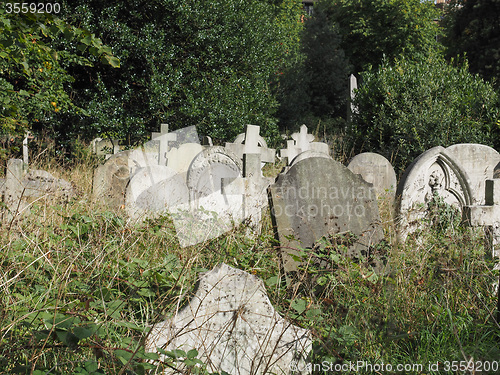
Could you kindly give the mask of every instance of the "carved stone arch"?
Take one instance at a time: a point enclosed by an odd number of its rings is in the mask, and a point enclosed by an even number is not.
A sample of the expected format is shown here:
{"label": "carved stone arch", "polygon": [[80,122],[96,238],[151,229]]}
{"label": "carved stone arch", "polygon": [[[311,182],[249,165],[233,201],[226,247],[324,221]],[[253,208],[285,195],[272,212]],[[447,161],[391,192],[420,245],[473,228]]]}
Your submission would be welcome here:
{"label": "carved stone arch", "polygon": [[404,240],[407,235],[414,232],[422,227],[422,221],[427,217],[427,205],[435,192],[442,197],[445,202],[456,207],[461,210],[463,206],[473,204],[470,180],[466,171],[444,147],[437,146],[421,154],[406,170],[398,185],[397,194],[396,217],[398,218],[399,230],[398,236],[399,240]]}

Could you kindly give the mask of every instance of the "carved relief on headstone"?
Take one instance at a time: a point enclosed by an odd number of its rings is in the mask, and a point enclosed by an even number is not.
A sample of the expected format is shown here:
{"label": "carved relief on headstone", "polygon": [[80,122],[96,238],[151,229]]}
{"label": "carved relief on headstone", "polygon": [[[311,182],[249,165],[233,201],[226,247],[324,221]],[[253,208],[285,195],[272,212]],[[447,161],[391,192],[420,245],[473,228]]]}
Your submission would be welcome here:
{"label": "carved relief on headstone", "polygon": [[[307,369],[306,358],[312,347],[309,331],[293,325],[282,317],[274,309],[269,300],[262,281],[249,273],[221,264],[212,270],[201,274],[196,293],[181,310],[176,313],[172,318],[154,326],[146,344],[146,351],[153,352],[159,347],[165,350],[181,349],[186,352],[192,349],[198,350],[198,356],[206,365],[209,372],[213,372],[244,375],[285,374],[306,374],[299,369]],[[166,370],[164,374],[172,374],[175,370]]]}
{"label": "carved relief on headstone", "polygon": [[397,213],[399,224],[399,239],[404,240],[407,235],[422,227],[422,220],[427,216],[428,204],[436,193],[444,202],[461,210],[463,206],[473,204],[473,195],[470,182],[467,174],[463,168],[445,148],[438,146],[423,153],[408,167],[400,181],[396,194],[398,201]]}
{"label": "carved relief on headstone", "polygon": [[243,167],[241,159],[238,156],[221,146],[214,146],[205,149],[196,156],[192,161],[187,174],[187,185],[191,193],[193,199],[195,199],[210,195],[215,192],[220,192],[222,184],[222,179],[234,179],[242,176]]}

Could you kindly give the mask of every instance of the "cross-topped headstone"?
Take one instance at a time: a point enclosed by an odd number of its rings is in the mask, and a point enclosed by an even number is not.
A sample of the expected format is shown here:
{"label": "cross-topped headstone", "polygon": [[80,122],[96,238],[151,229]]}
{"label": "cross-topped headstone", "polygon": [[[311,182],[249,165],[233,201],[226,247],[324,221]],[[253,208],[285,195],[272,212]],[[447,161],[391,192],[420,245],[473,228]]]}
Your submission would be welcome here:
{"label": "cross-topped headstone", "polygon": [[252,218],[254,222],[259,222],[261,217],[261,210],[267,203],[266,189],[272,183],[272,179],[263,177],[261,169],[262,162],[274,162],[275,156],[275,150],[267,148],[266,142],[259,134],[260,127],[253,125],[247,125],[246,133],[241,134],[235,139],[234,143],[227,143],[225,148],[228,148],[237,154],[241,154],[243,161],[243,177],[230,180],[222,179],[222,193],[230,195],[243,195],[242,218]]}
{"label": "cross-topped headstone", "polygon": [[152,140],[159,141],[159,148],[158,165],[167,165],[167,153],[169,150],[169,142],[173,142],[177,140],[177,134],[168,132],[168,124],[161,124],[161,128],[159,133],[154,131],[152,134]]}
{"label": "cross-topped headstone", "polygon": [[500,179],[487,179],[485,185],[485,205],[467,206],[464,207],[463,212],[464,221],[471,226],[481,226],[485,227],[485,232],[487,240],[487,243],[492,252],[493,257],[500,257]]}
{"label": "cross-topped headstone", "polygon": [[287,149],[280,150],[280,154],[281,158],[286,157],[288,161],[288,165],[290,165],[293,159],[299,154],[303,152],[311,150],[329,155],[329,149],[327,144],[320,142],[314,142],[314,138],[315,138],[313,134],[308,134],[308,129],[306,125],[302,125],[300,128],[300,132],[291,134],[292,140],[287,140]]}
{"label": "cross-topped headstone", "polygon": [[[273,163],[275,160],[275,150],[267,147],[267,144],[263,138],[259,135],[260,127],[255,125],[247,125],[246,132],[238,135],[233,143],[226,143],[225,147],[237,155],[243,160],[245,159],[245,155],[251,155],[249,154],[259,155],[260,160],[258,164],[254,163],[256,157],[246,158],[248,159],[252,158],[252,165],[259,166],[258,174],[261,175],[260,168],[260,162],[269,163]],[[249,174],[257,175],[257,170],[251,170],[247,168]]]}

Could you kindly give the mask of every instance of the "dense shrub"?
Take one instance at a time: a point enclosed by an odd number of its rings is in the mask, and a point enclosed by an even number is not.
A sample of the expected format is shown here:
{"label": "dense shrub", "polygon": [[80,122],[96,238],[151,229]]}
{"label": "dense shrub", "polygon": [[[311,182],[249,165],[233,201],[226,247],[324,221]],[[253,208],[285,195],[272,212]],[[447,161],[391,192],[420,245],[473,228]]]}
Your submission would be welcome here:
{"label": "dense shrub", "polygon": [[377,70],[369,70],[362,75],[363,84],[357,92],[355,101],[358,108],[358,114],[354,116],[350,131],[350,141],[355,152],[366,151],[378,152],[393,161],[398,169],[402,169],[422,152],[437,145],[446,146],[457,143],[480,143],[494,146],[500,119],[498,95],[491,86],[480,78],[469,73],[467,63],[455,61],[448,63],[441,56],[433,56],[426,60],[412,61],[405,59],[397,60],[392,64],[387,61]]}

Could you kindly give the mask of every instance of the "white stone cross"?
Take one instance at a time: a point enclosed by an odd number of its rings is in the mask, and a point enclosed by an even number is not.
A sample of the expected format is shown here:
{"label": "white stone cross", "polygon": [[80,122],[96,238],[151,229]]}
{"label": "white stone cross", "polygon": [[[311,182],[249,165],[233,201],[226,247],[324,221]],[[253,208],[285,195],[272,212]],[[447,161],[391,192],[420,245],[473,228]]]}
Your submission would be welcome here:
{"label": "white stone cross", "polygon": [[235,179],[222,179],[222,194],[243,196],[242,217],[247,218],[251,218],[254,223],[260,222],[262,208],[267,204],[267,194],[265,194],[267,187],[273,182],[272,178],[263,177],[261,169],[262,162],[275,162],[275,150],[268,148],[264,139],[259,135],[260,127],[253,125],[247,125],[246,133],[240,134],[233,143],[226,143],[225,147],[243,159],[243,177]]}
{"label": "white stone cross", "polygon": [[247,125],[246,132],[238,135],[233,143],[226,143],[225,147],[242,159],[244,159],[244,155],[249,154],[259,154],[261,162],[268,163],[274,163],[275,159],[275,150],[267,147],[267,144],[263,138],[259,135],[260,127],[255,125]]}
{"label": "white stone cross", "polygon": [[472,226],[484,226],[488,245],[492,252],[492,257],[500,257],[500,179],[488,179],[485,183],[485,205],[465,206],[463,210],[463,218],[466,223]]}
{"label": "white stone cross", "polygon": [[302,125],[300,128],[300,132],[298,134],[297,132],[292,134],[292,140],[287,140],[287,149],[280,150],[280,156],[288,158],[288,166],[296,156],[301,153],[305,151],[311,150],[329,155],[329,149],[327,144],[320,142],[314,142],[314,134],[308,134],[308,130],[306,125]]}
{"label": "white stone cross", "polygon": [[166,158],[167,153],[170,149],[169,146],[169,142],[177,141],[177,134],[168,132],[168,124],[161,124],[161,129],[159,133],[155,132],[152,133],[152,140],[156,140],[159,141],[159,148],[158,165],[167,165],[167,156]]}

